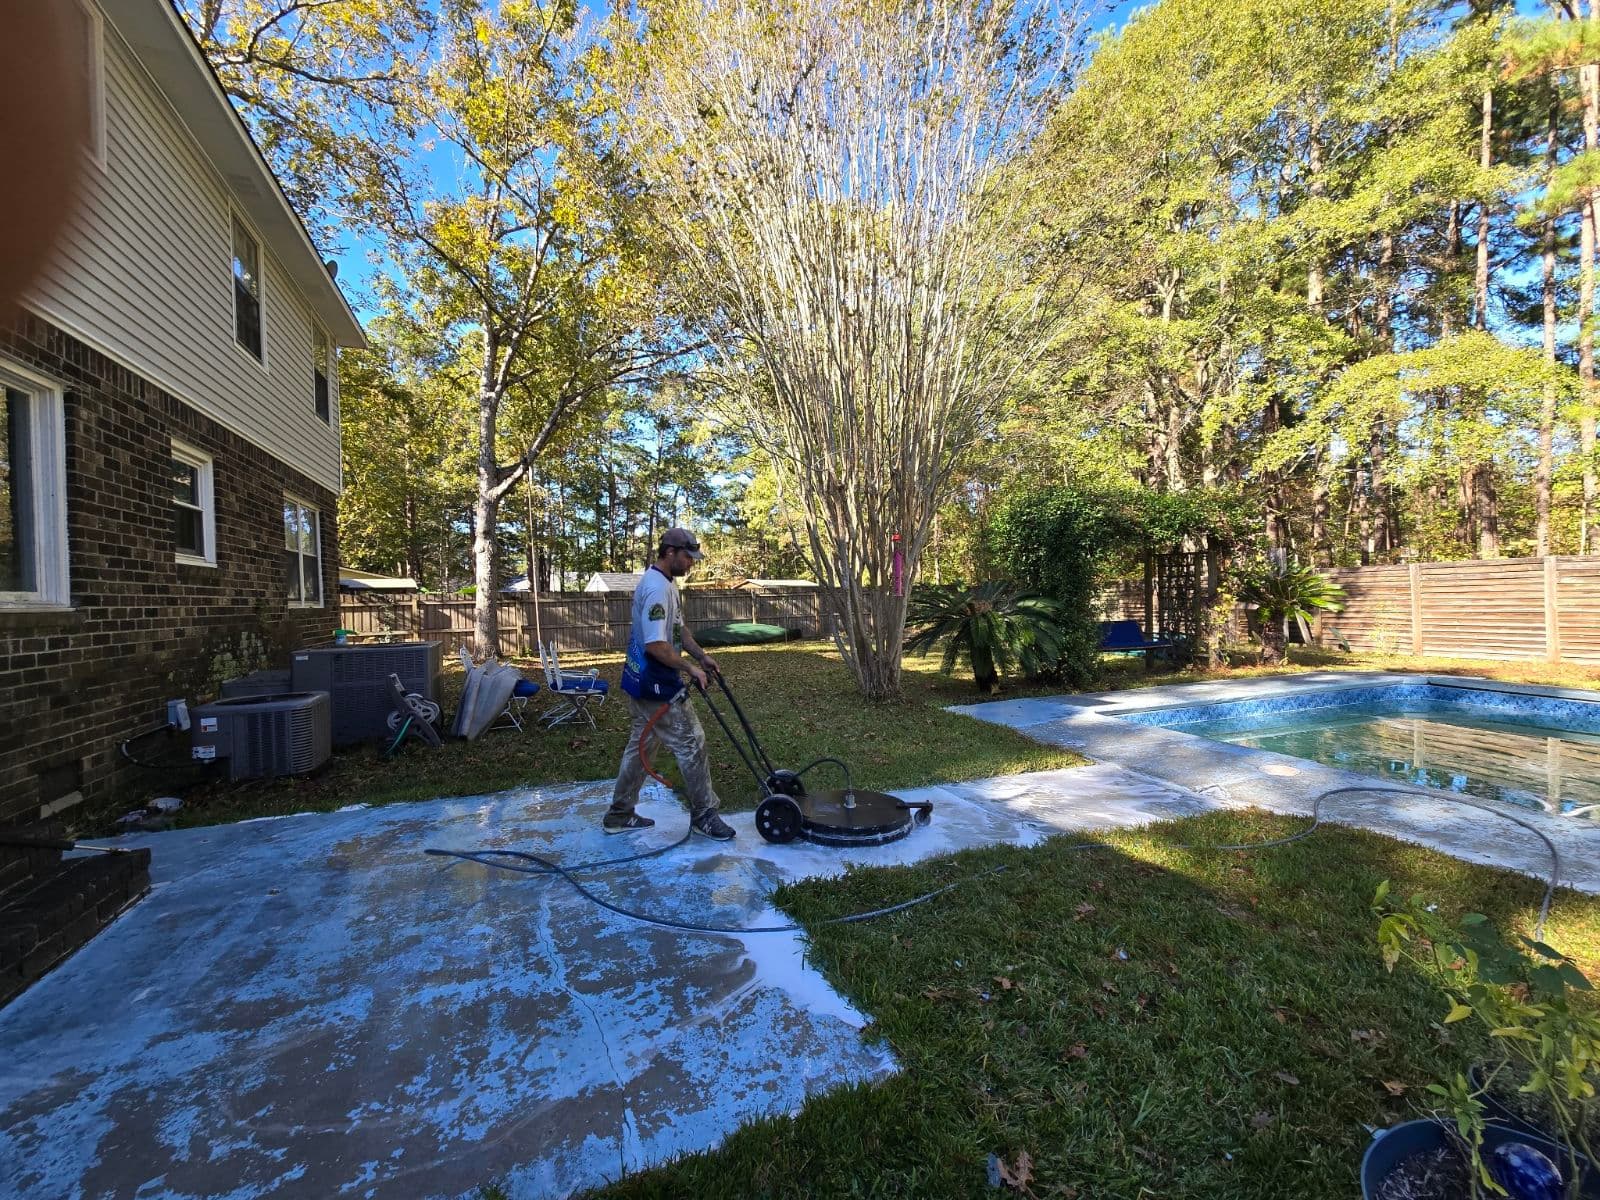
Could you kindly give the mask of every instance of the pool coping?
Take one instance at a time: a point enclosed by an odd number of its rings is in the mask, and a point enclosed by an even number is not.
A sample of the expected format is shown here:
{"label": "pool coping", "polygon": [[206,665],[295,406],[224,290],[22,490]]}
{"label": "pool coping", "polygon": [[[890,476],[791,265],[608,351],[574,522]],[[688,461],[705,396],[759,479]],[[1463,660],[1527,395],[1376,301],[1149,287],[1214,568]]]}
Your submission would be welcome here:
{"label": "pool coping", "polygon": [[1510,819],[1495,822],[1451,792],[1409,786],[1404,793],[1382,780],[1278,753],[1216,741],[1173,728],[1121,720],[1121,715],[1304,693],[1404,684],[1432,684],[1600,703],[1600,692],[1507,683],[1468,676],[1369,672],[1316,672],[1293,675],[1174,685],[1128,691],[1008,700],[947,708],[953,713],[1008,726],[1041,743],[1074,750],[1093,761],[1111,763],[1155,780],[1188,790],[1221,807],[1258,807],[1287,814],[1310,815],[1320,794],[1342,787],[1359,791],[1322,801],[1320,811],[1325,820],[1366,828],[1439,850],[1466,861],[1501,867],[1544,879],[1550,872],[1550,853],[1539,836],[1548,837],[1561,857],[1560,883],[1587,893],[1600,894],[1600,822],[1576,822],[1488,800],[1481,805]]}

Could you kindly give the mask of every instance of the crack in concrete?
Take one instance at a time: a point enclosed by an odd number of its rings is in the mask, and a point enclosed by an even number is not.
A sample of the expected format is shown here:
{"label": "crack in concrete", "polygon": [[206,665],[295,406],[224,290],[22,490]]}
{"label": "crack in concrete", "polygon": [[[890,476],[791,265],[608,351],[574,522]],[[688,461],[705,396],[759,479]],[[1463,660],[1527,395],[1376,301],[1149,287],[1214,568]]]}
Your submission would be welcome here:
{"label": "crack in concrete", "polygon": [[586,996],[572,988],[567,981],[567,974],[554,941],[550,923],[550,891],[545,890],[540,899],[539,931],[541,944],[547,951],[554,980],[567,995],[583,1007],[598,1034],[615,1083],[622,1097],[622,1117],[618,1136],[619,1180],[628,1176],[626,1156],[628,1125],[632,1115],[627,1083],[614,1058],[607,1031],[597,1012]]}

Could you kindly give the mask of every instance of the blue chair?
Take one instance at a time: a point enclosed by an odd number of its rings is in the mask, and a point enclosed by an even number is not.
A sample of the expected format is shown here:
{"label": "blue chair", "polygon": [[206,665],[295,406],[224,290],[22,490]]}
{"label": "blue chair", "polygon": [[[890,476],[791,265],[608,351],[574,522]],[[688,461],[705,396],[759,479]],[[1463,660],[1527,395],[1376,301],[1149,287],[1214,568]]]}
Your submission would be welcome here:
{"label": "blue chair", "polygon": [[1138,620],[1118,620],[1100,623],[1101,635],[1099,650],[1104,653],[1124,654],[1129,653],[1144,653],[1147,667],[1151,664],[1153,654],[1158,651],[1170,659],[1175,648],[1175,642],[1166,638],[1146,638]]}
{"label": "blue chair", "polygon": [[539,644],[540,655],[546,678],[546,685],[552,696],[559,698],[559,703],[540,717],[548,729],[580,717],[588,721],[592,728],[597,728],[590,706],[602,705],[608,697],[609,682],[598,677],[598,668],[592,668],[586,673],[564,672],[560,666],[556,645],[553,640],[548,646]]}

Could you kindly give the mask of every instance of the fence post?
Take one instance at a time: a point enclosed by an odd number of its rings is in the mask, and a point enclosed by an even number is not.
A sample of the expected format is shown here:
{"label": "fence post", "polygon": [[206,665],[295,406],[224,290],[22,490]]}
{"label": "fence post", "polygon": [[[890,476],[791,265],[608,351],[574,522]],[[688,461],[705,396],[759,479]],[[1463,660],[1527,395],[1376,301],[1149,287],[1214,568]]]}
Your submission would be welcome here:
{"label": "fence post", "polygon": [[421,614],[421,593],[413,591],[410,597],[410,610],[409,621],[411,628],[411,632],[418,641],[422,640],[423,629]]}
{"label": "fence post", "polygon": [[1408,572],[1412,633],[1412,654],[1421,656],[1424,651],[1423,623],[1421,606],[1420,583],[1421,564],[1414,562],[1408,564]]}
{"label": "fence post", "polygon": [[1561,647],[1558,590],[1558,571],[1556,557],[1547,555],[1543,560],[1546,657],[1548,662],[1555,663],[1561,660]]}

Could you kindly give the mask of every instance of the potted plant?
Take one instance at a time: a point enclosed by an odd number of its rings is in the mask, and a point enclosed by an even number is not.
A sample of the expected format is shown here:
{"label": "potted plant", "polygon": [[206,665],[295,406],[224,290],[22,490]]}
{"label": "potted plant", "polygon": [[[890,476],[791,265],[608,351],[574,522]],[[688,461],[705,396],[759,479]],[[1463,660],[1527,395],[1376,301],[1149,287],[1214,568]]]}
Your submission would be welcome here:
{"label": "potted plant", "polygon": [[1340,611],[1344,590],[1310,566],[1290,563],[1280,555],[1240,572],[1238,598],[1261,614],[1262,663],[1270,665],[1283,661],[1289,636],[1290,621],[1297,625],[1305,642],[1312,642],[1310,622],[1319,611]]}
{"label": "potted plant", "polygon": [[[1592,1126],[1598,1116],[1595,1081],[1600,1071],[1600,1011],[1578,996],[1593,987],[1570,959],[1542,941],[1519,936],[1507,938],[1481,914],[1470,913],[1451,923],[1418,895],[1401,904],[1391,899],[1386,881],[1374,897],[1378,942],[1387,970],[1403,959],[1441,987],[1449,1006],[1443,1024],[1474,1020],[1482,1024],[1495,1048],[1495,1060],[1474,1072],[1427,1088],[1452,1120],[1459,1150],[1469,1159],[1474,1194],[1506,1194],[1493,1172],[1494,1155],[1509,1137],[1547,1150],[1563,1178],[1560,1195],[1571,1198],[1600,1194],[1600,1174],[1594,1170]],[[1513,1110],[1501,1108],[1498,1114],[1515,1117],[1517,1123],[1493,1121],[1487,1101],[1494,1097],[1513,1097]]]}

